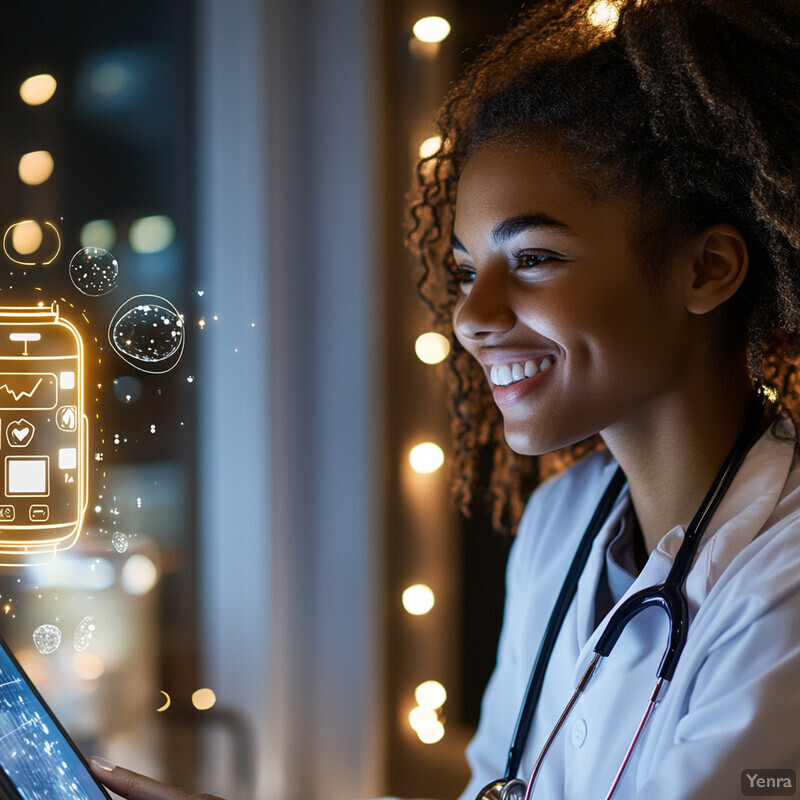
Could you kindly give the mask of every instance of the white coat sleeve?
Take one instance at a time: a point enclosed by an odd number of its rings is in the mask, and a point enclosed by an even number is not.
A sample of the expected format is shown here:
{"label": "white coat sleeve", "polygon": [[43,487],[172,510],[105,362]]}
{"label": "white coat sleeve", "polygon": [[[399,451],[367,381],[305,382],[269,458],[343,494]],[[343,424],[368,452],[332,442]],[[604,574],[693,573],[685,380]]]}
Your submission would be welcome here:
{"label": "white coat sleeve", "polygon": [[658,759],[635,795],[637,800],[728,800],[741,796],[742,771],[753,773],[769,769],[790,769],[800,773],[800,592],[795,564],[771,573],[769,586],[763,592],[728,598],[716,630],[716,641],[710,644],[687,693],[685,712],[675,727],[668,747],[656,749]]}

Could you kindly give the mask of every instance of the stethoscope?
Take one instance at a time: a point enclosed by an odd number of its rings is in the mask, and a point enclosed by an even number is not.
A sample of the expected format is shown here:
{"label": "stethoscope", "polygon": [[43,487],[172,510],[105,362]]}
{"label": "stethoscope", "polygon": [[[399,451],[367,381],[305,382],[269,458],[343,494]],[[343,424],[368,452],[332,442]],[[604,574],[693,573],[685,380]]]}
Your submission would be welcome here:
{"label": "stethoscope", "polygon": [[663,610],[669,621],[668,643],[657,672],[657,682],[605,800],[614,794],[644,728],[659,700],[664,685],[671,680],[687,639],[689,618],[688,604],[682,589],[703,535],[710,520],[759,432],[764,415],[764,402],[760,393],[754,400],[743,430],[688,527],[665,582],[641,590],[628,597],[613,614],[594,647],[594,656],[539,754],[527,783],[514,777],[517,773],[554,646],[586,563],[594,540],[607,519],[626,481],[621,468],[617,469],[607,487],[581,540],[553,609],[535,660],[510,747],[504,777],[490,782],[478,793],[477,800],[529,800],[546,755],[577,701],[598,669],[600,659],[609,655],[627,624],[643,610],[653,607]]}

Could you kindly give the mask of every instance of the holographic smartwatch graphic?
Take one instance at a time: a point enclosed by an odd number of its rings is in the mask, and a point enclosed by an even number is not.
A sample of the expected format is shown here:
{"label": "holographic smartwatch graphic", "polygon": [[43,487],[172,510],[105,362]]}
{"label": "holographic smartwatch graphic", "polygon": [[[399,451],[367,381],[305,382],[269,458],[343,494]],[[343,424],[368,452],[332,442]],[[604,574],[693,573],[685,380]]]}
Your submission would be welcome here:
{"label": "holographic smartwatch graphic", "polygon": [[0,495],[0,566],[34,565],[52,562],[57,552],[72,547],[80,535],[88,499],[88,423],[84,406],[84,351],[80,333],[72,323],[60,316],[58,306],[54,303],[48,307],[0,307],[0,462],[3,474]]}

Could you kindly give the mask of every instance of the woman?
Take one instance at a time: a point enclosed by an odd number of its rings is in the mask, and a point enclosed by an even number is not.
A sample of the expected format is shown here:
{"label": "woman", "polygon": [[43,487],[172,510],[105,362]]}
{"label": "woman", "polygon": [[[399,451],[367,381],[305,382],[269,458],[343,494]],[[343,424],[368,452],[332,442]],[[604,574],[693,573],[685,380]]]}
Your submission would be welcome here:
{"label": "woman", "polygon": [[[624,771],[619,769],[656,680],[667,632],[663,616],[652,609],[634,617],[579,699],[537,773],[533,797],[591,799],[615,786],[617,798],[729,799],[760,785],[768,770],[800,768],[800,486],[795,427],[799,403],[795,345],[800,319],[800,148],[800,12],[794,0],[625,0],[614,25],[599,25],[596,3],[555,1],[540,3],[484,52],[449,94],[440,114],[441,151],[420,163],[409,238],[424,268],[419,286],[442,330],[453,338],[452,393],[462,507],[489,497],[497,524],[512,524],[526,487],[557,458],[575,464],[540,487],[527,503],[508,567],[508,593],[497,667],[485,695],[479,730],[467,753],[474,775],[463,796],[469,800],[501,776],[528,778],[540,750],[586,668],[614,609],[645,587],[663,582],[731,451],[744,455],[717,507],[706,513],[682,592],[687,601],[688,637]],[[619,468],[624,485],[613,491],[555,641],[530,729],[508,771],[506,753],[553,603],[597,506]],[[143,782],[129,773],[99,769],[97,774],[124,797],[173,799],[184,794]],[[478,470],[486,447],[495,455],[487,489]]]}

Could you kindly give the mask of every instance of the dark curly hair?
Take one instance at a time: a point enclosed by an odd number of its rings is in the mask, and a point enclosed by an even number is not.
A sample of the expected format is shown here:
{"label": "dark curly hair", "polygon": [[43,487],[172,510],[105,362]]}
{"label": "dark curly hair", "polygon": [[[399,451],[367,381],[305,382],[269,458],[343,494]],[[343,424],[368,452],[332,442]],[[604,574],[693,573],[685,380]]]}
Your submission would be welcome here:
{"label": "dark curly hair", "polygon": [[514,528],[527,495],[539,479],[601,444],[597,438],[541,459],[515,455],[504,441],[502,422],[479,365],[458,345],[450,321],[459,290],[451,248],[457,182],[468,159],[479,147],[493,140],[537,137],[558,142],[575,166],[581,183],[595,196],[634,191],[640,211],[633,225],[634,240],[654,286],[667,248],[681,235],[698,232],[719,221],[735,225],[746,239],[751,261],[746,281],[730,305],[730,331],[745,350],[752,378],[772,388],[797,424],[800,401],[796,342],[800,319],[800,4],[793,0],[619,0],[611,6],[620,13],[612,27],[593,24],[591,15],[600,5],[589,0],[544,0],[523,14],[515,26],[489,43],[450,91],[436,119],[441,143],[437,153],[418,162],[409,208],[408,243],[422,265],[417,287],[433,315],[435,327],[449,338],[453,354],[448,362],[455,446],[454,492],[464,512],[488,501],[495,528]]}

